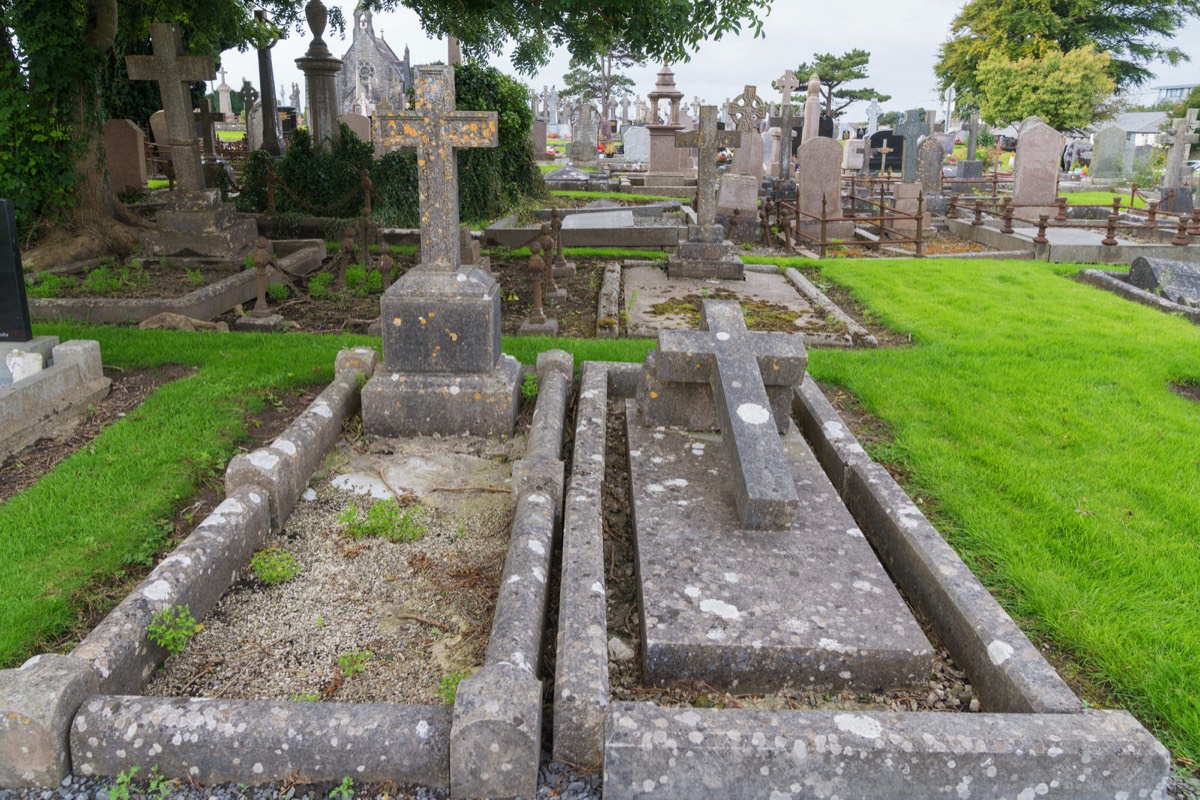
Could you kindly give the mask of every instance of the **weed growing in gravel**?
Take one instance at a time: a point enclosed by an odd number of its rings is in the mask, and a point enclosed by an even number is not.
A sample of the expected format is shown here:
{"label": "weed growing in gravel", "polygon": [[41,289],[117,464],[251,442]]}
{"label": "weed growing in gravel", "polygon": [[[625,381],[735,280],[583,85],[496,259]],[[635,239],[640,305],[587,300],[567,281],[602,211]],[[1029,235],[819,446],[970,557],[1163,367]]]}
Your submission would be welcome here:
{"label": "weed growing in gravel", "polygon": [[339,656],[339,666],[344,676],[350,677],[364,670],[367,661],[371,660],[374,655],[371,650],[361,650],[344,653]]}
{"label": "weed growing in gravel", "polygon": [[287,299],[290,295],[290,288],[285,284],[272,284],[267,287],[267,295],[270,300],[274,302],[281,302]]}
{"label": "weed growing in gravel", "polygon": [[296,692],[291,695],[290,700],[292,702],[318,702],[320,699],[320,694],[316,692]]}
{"label": "weed growing in gravel", "polygon": [[188,604],[177,606],[171,605],[165,607],[154,614],[148,628],[148,638],[154,643],[164,648],[172,655],[182,652],[190,639],[201,627],[192,616]]}
{"label": "weed growing in gravel", "polygon": [[311,298],[315,300],[326,300],[331,299],[333,295],[330,287],[334,279],[334,274],[325,272],[317,274],[308,280],[308,293]]}
{"label": "weed growing in gravel", "polygon": [[375,502],[364,516],[355,502],[349,503],[338,516],[338,521],[346,526],[346,534],[352,538],[357,539],[366,536],[377,536],[391,542],[413,542],[423,537],[427,531],[423,521],[424,509],[417,505],[402,507],[393,498]]}
{"label": "weed growing in gravel", "polygon": [[272,547],[255,553],[250,562],[251,569],[259,580],[268,585],[275,585],[283,583],[296,576],[301,570],[301,566],[295,556],[284,548]]}
{"label": "weed growing in gravel", "polygon": [[130,788],[133,784],[133,780],[140,768],[139,766],[135,765],[126,770],[120,772],[116,778],[113,786],[109,788],[108,793],[109,800],[130,800],[131,794]]}
{"label": "weed growing in gravel", "polygon": [[205,282],[205,278],[203,272],[198,268],[196,269],[186,269],[185,274],[188,281],[195,286],[199,286]]}
{"label": "weed growing in gravel", "polygon": [[537,397],[539,389],[539,383],[537,373],[530,373],[525,378],[521,386],[522,395],[525,402],[533,402]]}
{"label": "weed growing in gravel", "polygon": [[453,705],[455,701],[457,689],[461,681],[469,675],[469,670],[464,670],[452,672],[442,676],[439,687],[436,693],[437,697],[442,700],[445,705]]}
{"label": "weed growing in gravel", "polygon": [[355,797],[354,781],[351,777],[345,776],[339,785],[330,791],[328,798],[340,798],[344,800],[348,800]]}

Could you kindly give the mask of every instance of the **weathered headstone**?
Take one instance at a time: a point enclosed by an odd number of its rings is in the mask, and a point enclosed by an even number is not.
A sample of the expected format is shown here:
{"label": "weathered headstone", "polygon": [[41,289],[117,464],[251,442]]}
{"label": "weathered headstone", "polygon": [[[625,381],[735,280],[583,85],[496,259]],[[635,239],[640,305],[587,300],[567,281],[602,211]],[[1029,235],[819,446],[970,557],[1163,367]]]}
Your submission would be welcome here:
{"label": "weathered headstone", "polygon": [[939,195],[942,190],[942,162],[945,156],[945,152],[940,142],[933,134],[923,139],[917,147],[916,181],[922,184],[926,195]]}
{"label": "weathered headstone", "polygon": [[599,119],[595,109],[590,101],[580,102],[570,119],[572,135],[568,156],[570,162],[578,164],[593,164],[597,159],[598,149]]}
{"label": "weathered headstone", "polygon": [[895,133],[902,139],[901,154],[901,163],[902,181],[910,183],[916,181],[917,157],[917,149],[921,137],[926,136],[932,131],[929,121],[922,121],[921,117],[924,112],[920,109],[911,109],[906,111],[903,118],[896,128]]}
{"label": "weathered headstone", "polygon": [[500,304],[498,283],[479,269],[461,270],[457,149],[497,146],[498,118],[495,112],[455,111],[454,70],[446,65],[417,66],[415,110],[377,119],[385,148],[414,148],[417,152],[421,227],[420,263],[389,288],[382,297],[383,364],[362,392],[364,428],[376,435],[457,434],[509,435],[518,409],[517,363],[500,350]]}
{"label": "weathered headstone", "polygon": [[869,170],[881,174],[889,171],[896,172],[902,167],[902,159],[895,132],[889,129],[878,131],[869,138]]}
{"label": "weathered headstone", "polygon": [[680,243],[677,255],[668,258],[668,274],[672,277],[732,278],[741,279],[744,275],[744,267],[732,242],[726,239],[724,229],[716,223],[716,217],[719,183],[715,160],[720,149],[737,145],[741,135],[734,131],[718,131],[717,126],[717,106],[700,106],[700,128],[694,131],[676,131],[675,142],[677,148],[694,148],[698,151],[696,224],[688,226],[688,240]]}
{"label": "weathered headstone", "polygon": [[194,119],[188,86],[193,81],[208,81],[214,77],[213,59],[207,57],[184,55],[180,30],[176,26],[165,23],[152,23],[150,27],[153,52],[152,56],[126,56],[126,64],[130,80],[152,80],[158,83],[165,114],[171,159],[175,172],[175,179],[183,192],[202,191],[205,187],[199,149],[197,145]]}
{"label": "weathered headstone", "polygon": [[844,142],[842,165],[842,170],[854,171],[858,171],[862,169],[864,164],[864,156],[865,140],[856,138],[851,138]]}
{"label": "weathered headstone", "polygon": [[973,180],[981,178],[983,173],[983,162],[977,159],[978,137],[980,120],[978,115],[973,114],[967,126],[968,134],[965,159],[957,164],[957,178],[965,180]]}
{"label": "weathered headstone", "polygon": [[147,184],[147,170],[144,134],[140,128],[128,119],[115,119],[106,121],[104,131],[104,145],[111,189],[118,193],[128,189],[143,189]]}
{"label": "weathered headstone", "polygon": [[756,87],[752,85],[744,85],[744,92],[727,105],[728,115],[734,129],[742,134],[740,144],[734,154],[734,170],[740,174],[753,176],[760,183],[763,175],[764,150],[762,138],[758,134],[757,127],[767,116],[766,103],[757,96]]}
{"label": "weathered headstone", "polygon": [[1200,141],[1200,137],[1195,133],[1198,109],[1187,109],[1184,117],[1172,120],[1169,133],[1160,141],[1170,145],[1164,169],[1161,190],[1163,199],[1162,208],[1166,211],[1183,214],[1190,213],[1194,207],[1192,171],[1186,164],[1192,146]]}
{"label": "weathered headstone", "polygon": [[781,119],[778,126],[780,131],[780,149],[775,155],[778,167],[775,173],[776,177],[784,181],[792,179],[792,172],[790,159],[793,151],[792,139],[793,123],[793,115],[792,96],[799,83],[793,71],[787,69],[776,81],[776,86],[781,93],[782,102],[781,109]]}
{"label": "weathered headstone", "polygon": [[33,338],[27,300],[13,202],[8,199],[0,199],[0,342],[28,342]]}
{"label": "weathered headstone", "polygon": [[359,139],[365,142],[371,142],[371,123],[369,118],[361,114],[352,113],[342,115],[338,117],[338,121],[345,124]]}
{"label": "weathered headstone", "polygon": [[1132,165],[1125,163],[1125,155],[1127,135],[1123,129],[1114,123],[1110,122],[1101,128],[1095,135],[1093,144],[1091,164],[1087,175],[1094,181],[1120,180]]}
{"label": "weathered headstone", "polygon": [[231,100],[232,88],[226,83],[226,71],[223,66],[219,73],[221,77],[221,82],[217,88],[219,112],[223,115],[225,123],[233,121],[234,117]]}
{"label": "weathered headstone", "polygon": [[650,157],[650,130],[644,126],[636,126],[626,130],[623,136],[625,163],[647,164]]}
{"label": "weathered headstone", "polygon": [[1035,117],[1024,121],[1018,140],[1013,173],[1013,201],[1018,207],[1017,212],[1018,216],[1035,219],[1041,214],[1054,215],[1057,210],[1056,202],[1059,172],[1059,160],[1062,149],[1062,135],[1039,119]]}
{"label": "weathered headstone", "polygon": [[[802,143],[798,151],[797,200],[801,214],[800,225],[815,235],[819,235],[820,221],[823,215],[827,218],[842,217],[840,197],[841,183],[842,146],[835,139],[817,136]],[[846,238],[853,236],[853,222],[833,222],[826,225],[827,237]]]}
{"label": "weathered headstone", "polygon": [[545,120],[539,119],[535,119],[531,128],[531,138],[533,145],[535,158],[539,160],[546,160],[552,157],[546,155],[547,147],[547,124]]}
{"label": "weathered headstone", "polygon": [[1162,259],[1139,257],[1132,262],[1129,274],[1129,283],[1136,287],[1165,298],[1173,302],[1185,305],[1200,307],[1200,264]]}

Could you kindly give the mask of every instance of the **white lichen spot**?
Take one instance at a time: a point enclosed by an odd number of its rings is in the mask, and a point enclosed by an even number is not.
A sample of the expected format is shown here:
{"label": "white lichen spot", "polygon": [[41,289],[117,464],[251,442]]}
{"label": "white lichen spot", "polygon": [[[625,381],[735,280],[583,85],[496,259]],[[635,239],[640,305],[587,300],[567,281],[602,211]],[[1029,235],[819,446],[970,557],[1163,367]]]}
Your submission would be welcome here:
{"label": "white lichen spot", "polygon": [[681,478],[674,478],[663,481],[664,486],[672,488],[682,488],[688,486],[688,481]]}
{"label": "white lichen spot", "polygon": [[707,613],[714,614],[724,619],[736,619],[740,616],[740,612],[736,607],[721,600],[711,598],[702,601],[699,605],[701,610]]}
{"label": "white lichen spot", "polygon": [[449,394],[453,396],[457,395],[461,393],[461,388],[456,385],[451,385],[448,389]]}
{"label": "white lichen spot", "polygon": [[597,396],[596,390],[588,390],[582,393],[583,399],[592,399]]}
{"label": "white lichen spot", "polygon": [[508,584],[512,584],[520,581],[520,575],[513,574],[507,581]]}
{"label": "white lichen spot", "polygon": [[724,331],[716,333],[716,339],[719,341],[727,341],[731,338],[729,333]]}
{"label": "white lichen spot", "polygon": [[647,491],[654,494],[661,493],[665,491],[664,487],[661,484],[653,483],[646,486]]}
{"label": "white lichen spot", "polygon": [[989,644],[987,649],[989,657],[994,665],[1000,666],[1013,655],[1014,651],[1013,647],[1007,643],[999,640],[995,640]]}
{"label": "white lichen spot", "polygon": [[689,741],[694,744],[701,744],[704,740],[704,735],[697,731],[691,731],[688,735]]}
{"label": "white lichen spot", "polygon": [[713,628],[706,632],[706,638],[712,641],[719,642],[725,641],[726,637],[725,632],[718,628]]}
{"label": "white lichen spot", "polygon": [[318,496],[315,490],[311,488],[306,488],[301,497],[304,501],[309,502],[315,501],[318,497]]}
{"label": "white lichen spot", "polygon": [[852,673],[849,671],[839,671],[839,677],[844,680],[850,680],[852,677]]}
{"label": "white lichen spot", "polygon": [[837,421],[826,421],[822,427],[827,437],[832,440],[837,440],[846,436],[847,431],[843,424]]}
{"label": "white lichen spot", "polygon": [[794,618],[790,618],[785,621],[785,627],[790,633],[797,634],[802,634],[808,631],[810,627],[809,623],[804,620]]}
{"label": "white lichen spot", "polygon": [[267,451],[261,450],[256,450],[246,455],[248,460],[254,467],[263,470],[268,470],[273,469],[279,464],[280,458]]}
{"label": "white lichen spot", "polygon": [[590,590],[593,594],[603,597],[605,593],[603,586],[598,580],[591,585]]}
{"label": "white lichen spot", "polygon": [[536,554],[539,555],[545,555],[545,546],[539,541],[530,539],[527,544],[528,548]]}
{"label": "white lichen spot", "polygon": [[861,592],[870,593],[874,587],[868,581],[862,580],[853,581],[853,588]]}
{"label": "white lichen spot", "polygon": [[960,782],[956,787],[957,796],[962,800],[967,800],[970,798],[971,792],[969,787],[972,780],[971,776],[964,776]]}
{"label": "white lichen spot", "polygon": [[316,415],[327,419],[332,418],[333,414],[332,410],[325,402],[321,401],[313,404],[310,410]]}
{"label": "white lichen spot", "polygon": [[853,654],[857,652],[856,646],[850,645],[845,645],[833,639],[823,638],[818,641],[818,646],[824,649],[840,653],[849,654]]}
{"label": "white lichen spot", "polygon": [[152,583],[145,588],[142,593],[144,597],[152,601],[166,601],[171,595],[171,585],[166,581],[160,579]]}
{"label": "white lichen spot", "polygon": [[723,579],[728,583],[733,584],[737,584],[739,581],[739,577],[737,573],[729,572],[724,572],[723,575]]}
{"label": "white lichen spot", "polygon": [[701,590],[695,586],[689,585],[685,587],[684,592],[688,597],[693,598],[697,598],[701,596]]}
{"label": "white lichen spot", "polygon": [[858,538],[864,538],[862,532],[859,528],[855,527],[846,530],[847,536]]}
{"label": "white lichen spot", "polygon": [[767,423],[771,417],[769,410],[759,404],[753,403],[744,403],[739,405],[736,412],[739,418],[748,424],[759,425]]}
{"label": "white lichen spot", "polygon": [[262,774],[264,769],[261,763],[256,762],[252,767],[252,772],[255,774]]}
{"label": "white lichen spot", "polygon": [[852,714],[840,714],[834,717],[835,726],[841,731],[869,739],[876,739],[882,734],[882,726],[878,721],[868,716]]}

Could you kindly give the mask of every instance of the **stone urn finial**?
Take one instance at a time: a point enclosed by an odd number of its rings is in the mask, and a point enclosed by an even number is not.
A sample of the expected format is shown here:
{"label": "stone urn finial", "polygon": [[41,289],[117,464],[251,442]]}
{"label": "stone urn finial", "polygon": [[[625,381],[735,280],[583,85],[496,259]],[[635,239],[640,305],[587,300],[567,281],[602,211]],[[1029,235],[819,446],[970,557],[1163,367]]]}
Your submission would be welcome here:
{"label": "stone urn finial", "polygon": [[309,26],[314,38],[314,44],[318,42],[323,42],[322,37],[327,25],[328,16],[328,12],[324,4],[319,0],[310,0],[305,7],[305,13]]}

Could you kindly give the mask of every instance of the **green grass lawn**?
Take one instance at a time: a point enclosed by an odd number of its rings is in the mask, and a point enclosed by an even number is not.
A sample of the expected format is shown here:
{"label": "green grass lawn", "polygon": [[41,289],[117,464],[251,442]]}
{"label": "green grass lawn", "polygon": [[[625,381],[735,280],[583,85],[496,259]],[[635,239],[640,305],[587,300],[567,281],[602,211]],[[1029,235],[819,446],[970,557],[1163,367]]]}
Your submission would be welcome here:
{"label": "green grass lawn", "polygon": [[[1060,196],[1067,197],[1067,203],[1071,205],[1098,205],[1111,207],[1113,197],[1121,197],[1123,207],[1128,207],[1130,196],[1128,192],[1120,193],[1094,191],[1092,192],[1084,192],[1064,193]],[[1146,208],[1146,202],[1139,197],[1135,197],[1134,208]]]}
{"label": "green grass lawn", "polygon": [[170,184],[169,180],[165,178],[149,178],[147,181],[147,188],[152,189],[167,188]]}
{"label": "green grass lawn", "polygon": [[223,141],[239,141],[245,138],[245,130],[215,130],[217,138]]}
{"label": "green grass lawn", "polygon": [[902,465],[911,477],[909,488],[939,509],[938,526],[1022,625],[1070,656],[1085,675],[1149,724],[1178,757],[1200,760],[1200,405],[1171,391],[1171,382],[1200,382],[1200,327],[1067,279],[1075,268],[1042,262],[940,261],[851,261],[822,265],[823,276],[844,285],[884,323],[913,335],[914,347],[898,350],[812,352],[810,370],[818,379],[845,386],[894,431],[894,442],[876,456]]}

